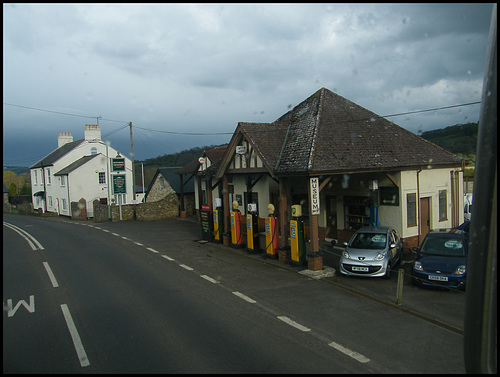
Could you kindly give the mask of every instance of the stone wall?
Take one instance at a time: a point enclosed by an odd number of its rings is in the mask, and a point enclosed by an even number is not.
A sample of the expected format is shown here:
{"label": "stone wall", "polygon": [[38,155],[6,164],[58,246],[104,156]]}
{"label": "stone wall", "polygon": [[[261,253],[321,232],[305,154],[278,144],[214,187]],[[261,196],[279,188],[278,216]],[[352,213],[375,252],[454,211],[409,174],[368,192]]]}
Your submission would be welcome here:
{"label": "stone wall", "polygon": [[[164,199],[156,202],[135,204],[135,208],[136,214],[135,219],[139,221],[152,221],[175,217],[179,216],[179,205],[177,195],[174,193],[169,195]],[[108,210],[108,206],[96,203],[94,205],[94,222],[104,222],[109,221]],[[134,220],[134,204],[121,205],[122,221],[127,221]],[[120,221],[120,209],[118,205],[111,205],[111,221]]]}

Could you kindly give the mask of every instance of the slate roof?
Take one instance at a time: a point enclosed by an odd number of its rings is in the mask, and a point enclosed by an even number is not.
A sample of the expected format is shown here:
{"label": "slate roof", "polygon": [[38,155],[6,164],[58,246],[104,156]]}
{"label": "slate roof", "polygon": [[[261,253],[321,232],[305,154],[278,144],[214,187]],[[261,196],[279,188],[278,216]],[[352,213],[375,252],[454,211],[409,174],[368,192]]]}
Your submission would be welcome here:
{"label": "slate roof", "polygon": [[50,166],[59,159],[72,150],[82,143],[86,139],[81,139],[71,142],[67,143],[53,151],[36,163],[30,167],[30,169],[37,168],[44,166]]}
{"label": "slate roof", "polygon": [[[177,193],[180,193],[180,178],[178,173],[177,175],[177,168],[158,168],[156,173],[151,182],[147,192],[148,194],[150,189],[156,180],[158,175],[161,174],[165,179]],[[184,193],[194,193],[194,180],[190,179],[190,180],[184,182]]]}
{"label": "slate roof", "polygon": [[54,176],[65,175],[69,174],[70,173],[86,163],[94,158],[100,154],[96,154],[96,155],[85,156],[79,159],[60,170],[54,174]]}

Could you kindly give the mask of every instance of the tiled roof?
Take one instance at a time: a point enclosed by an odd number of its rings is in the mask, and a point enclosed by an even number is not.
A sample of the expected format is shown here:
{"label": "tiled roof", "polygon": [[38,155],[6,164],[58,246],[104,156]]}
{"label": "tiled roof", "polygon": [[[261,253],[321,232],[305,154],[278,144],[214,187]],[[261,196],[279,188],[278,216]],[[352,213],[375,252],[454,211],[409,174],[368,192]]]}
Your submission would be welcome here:
{"label": "tiled roof", "polygon": [[[441,166],[445,165],[456,166],[461,164],[461,158],[435,145],[366,109],[326,89],[322,88],[273,123],[288,125],[287,133],[279,163],[276,168],[276,174],[294,174],[298,173],[321,174],[353,171],[415,168],[422,166]],[[276,139],[276,145],[281,140]]]}
{"label": "tiled roof", "polygon": [[82,143],[85,139],[82,139],[67,143],[58,148],[43,158],[32,166],[31,165],[30,169],[39,168],[43,166],[50,166],[59,159]]}

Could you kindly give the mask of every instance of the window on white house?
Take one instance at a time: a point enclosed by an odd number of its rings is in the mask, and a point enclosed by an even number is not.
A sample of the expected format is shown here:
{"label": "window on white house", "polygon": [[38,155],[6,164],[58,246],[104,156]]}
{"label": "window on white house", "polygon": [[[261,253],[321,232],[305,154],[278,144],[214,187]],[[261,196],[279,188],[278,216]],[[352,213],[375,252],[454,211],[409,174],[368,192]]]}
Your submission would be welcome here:
{"label": "window on white house", "polygon": [[106,183],[106,179],[105,174],[104,172],[99,172],[99,184],[104,184]]}
{"label": "window on white house", "polygon": [[48,178],[47,182],[50,186],[51,182],[51,176],[50,169],[46,170],[48,171]]}
{"label": "window on white house", "polygon": [[53,204],[52,199],[52,198],[50,195],[48,198],[49,206],[51,207],[53,206],[52,202]]}
{"label": "window on white house", "polygon": [[91,150],[91,155],[96,155],[97,153],[97,149],[96,147],[92,147]]}
{"label": "window on white house", "polygon": [[60,186],[63,187],[65,186],[65,176],[60,176]]}
{"label": "window on white house", "polygon": [[62,209],[65,210],[66,210],[66,199],[62,199]]}
{"label": "window on white house", "polygon": [[34,184],[36,185],[38,184],[37,175],[37,171],[35,170],[33,171],[34,175]]}

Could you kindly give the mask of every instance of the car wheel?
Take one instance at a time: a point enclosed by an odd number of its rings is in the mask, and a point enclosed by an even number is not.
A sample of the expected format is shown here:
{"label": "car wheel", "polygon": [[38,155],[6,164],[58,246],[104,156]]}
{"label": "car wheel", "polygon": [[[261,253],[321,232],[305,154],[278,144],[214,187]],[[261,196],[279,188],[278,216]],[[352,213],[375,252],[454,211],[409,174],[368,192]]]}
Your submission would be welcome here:
{"label": "car wheel", "polygon": [[384,276],[385,279],[390,279],[391,267],[391,266],[390,262],[387,263],[386,272]]}

